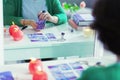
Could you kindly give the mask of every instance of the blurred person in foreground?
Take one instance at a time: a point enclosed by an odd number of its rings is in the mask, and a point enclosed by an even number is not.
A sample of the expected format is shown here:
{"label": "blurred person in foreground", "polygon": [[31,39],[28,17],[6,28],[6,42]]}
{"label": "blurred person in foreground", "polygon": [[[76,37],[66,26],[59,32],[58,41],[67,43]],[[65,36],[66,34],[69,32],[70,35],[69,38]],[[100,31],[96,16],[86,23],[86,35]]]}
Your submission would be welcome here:
{"label": "blurred person in foreground", "polygon": [[97,1],[94,6],[93,13],[93,15],[95,19],[93,23],[91,24],[91,28],[95,30],[98,34],[99,41],[100,40],[103,44],[105,49],[109,51],[110,51],[117,56],[117,62],[113,64],[103,67],[91,67],[84,71],[83,72],[80,78],[76,80],[120,80],[120,75],[119,77],[120,73],[120,0],[97,0]]}

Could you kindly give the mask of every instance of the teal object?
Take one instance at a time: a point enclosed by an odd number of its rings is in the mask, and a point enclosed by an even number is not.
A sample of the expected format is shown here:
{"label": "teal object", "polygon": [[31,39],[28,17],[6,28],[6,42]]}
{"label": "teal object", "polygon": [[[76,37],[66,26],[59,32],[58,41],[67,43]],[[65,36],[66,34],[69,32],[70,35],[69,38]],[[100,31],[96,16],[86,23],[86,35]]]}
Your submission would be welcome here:
{"label": "teal object", "polygon": [[112,65],[107,67],[91,67],[89,68],[85,71],[83,71],[82,76],[78,79],[76,80],[120,80],[120,75],[119,77],[120,73],[120,63],[116,63]]}
{"label": "teal object", "polygon": [[82,43],[78,42],[74,42],[76,43],[67,43],[56,45],[51,46],[53,47],[41,48],[41,54],[42,52],[41,57],[42,58],[46,58],[46,57],[50,58],[63,57],[75,56],[84,57],[92,57],[94,54],[93,55],[94,51],[94,42],[80,42]]}

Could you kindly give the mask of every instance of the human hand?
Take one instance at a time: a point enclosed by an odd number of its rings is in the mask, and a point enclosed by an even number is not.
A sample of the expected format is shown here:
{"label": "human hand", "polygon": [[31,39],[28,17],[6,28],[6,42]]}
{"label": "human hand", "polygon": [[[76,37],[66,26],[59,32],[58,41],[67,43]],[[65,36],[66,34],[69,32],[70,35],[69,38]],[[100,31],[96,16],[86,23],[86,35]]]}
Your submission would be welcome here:
{"label": "human hand", "polygon": [[50,13],[48,12],[41,12],[38,14],[38,18],[41,20],[44,20],[49,21],[55,23],[59,22],[58,21],[58,17],[50,15]]}
{"label": "human hand", "polygon": [[4,28],[4,32],[6,32],[6,28]]}
{"label": "human hand", "polygon": [[50,12],[41,12],[38,14],[38,18],[41,20],[45,20],[50,21],[52,20],[52,16],[48,13]]}
{"label": "human hand", "polygon": [[30,20],[30,21],[29,25],[32,26],[33,29],[36,29],[37,25],[38,24],[34,21]]}
{"label": "human hand", "polygon": [[22,25],[26,26],[30,25],[33,29],[36,29],[37,25],[37,23],[35,21],[26,19],[22,19],[21,22]]}

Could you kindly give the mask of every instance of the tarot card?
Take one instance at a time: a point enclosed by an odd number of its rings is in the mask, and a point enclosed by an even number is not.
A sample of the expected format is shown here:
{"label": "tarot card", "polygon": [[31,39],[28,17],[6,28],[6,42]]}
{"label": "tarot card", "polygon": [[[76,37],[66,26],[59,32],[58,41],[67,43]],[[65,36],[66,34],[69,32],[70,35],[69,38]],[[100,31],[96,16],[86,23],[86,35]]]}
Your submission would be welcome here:
{"label": "tarot card", "polygon": [[1,72],[0,75],[0,80],[14,80],[14,79],[11,72],[9,71],[4,71],[6,72]]}
{"label": "tarot card", "polygon": [[56,38],[54,34],[52,33],[46,33],[45,35],[47,36],[48,40],[52,41],[56,40]]}
{"label": "tarot card", "polygon": [[69,63],[73,69],[83,69],[82,64],[81,66],[80,62],[72,62],[74,63]]}
{"label": "tarot card", "polygon": [[28,38],[29,38],[31,42],[47,42],[48,40],[46,36],[41,33],[35,33],[33,34],[28,34]]}

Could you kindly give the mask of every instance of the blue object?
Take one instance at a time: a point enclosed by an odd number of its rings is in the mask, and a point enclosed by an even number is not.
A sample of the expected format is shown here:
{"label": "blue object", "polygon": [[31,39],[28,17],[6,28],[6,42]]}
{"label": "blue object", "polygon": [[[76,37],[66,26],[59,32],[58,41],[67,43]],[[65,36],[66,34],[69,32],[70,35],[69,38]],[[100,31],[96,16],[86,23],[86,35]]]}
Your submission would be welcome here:
{"label": "blue object", "polygon": [[83,14],[75,13],[72,17],[72,19],[75,23],[76,24],[79,26],[83,26],[90,25],[93,21],[94,19],[92,15],[90,14]]}
{"label": "blue object", "polygon": [[47,11],[43,10],[42,13],[45,13]]}
{"label": "blue object", "polygon": [[100,66],[101,64],[101,62],[97,62],[96,65]]}
{"label": "blue object", "polygon": [[11,72],[9,71],[5,71],[7,72],[1,72],[0,75],[0,80],[14,80],[14,79]]}
{"label": "blue object", "polygon": [[80,21],[84,21],[84,19],[77,13],[73,15],[73,20],[78,26]]}
{"label": "blue object", "polygon": [[71,28],[71,32],[74,32],[73,28],[72,30]]}
{"label": "blue object", "polygon": [[66,33],[62,32],[61,35],[64,36],[65,34]]}
{"label": "blue object", "polygon": [[[36,22],[37,24],[38,25],[36,29],[37,30],[39,30],[44,29],[46,21],[47,20],[40,20],[40,19]],[[47,11],[43,10],[42,13],[45,13]],[[38,15],[38,19],[39,17],[41,15]]]}
{"label": "blue object", "polygon": [[36,22],[38,26],[37,26],[36,30],[39,30],[44,29],[46,21],[44,20],[40,20]]}

